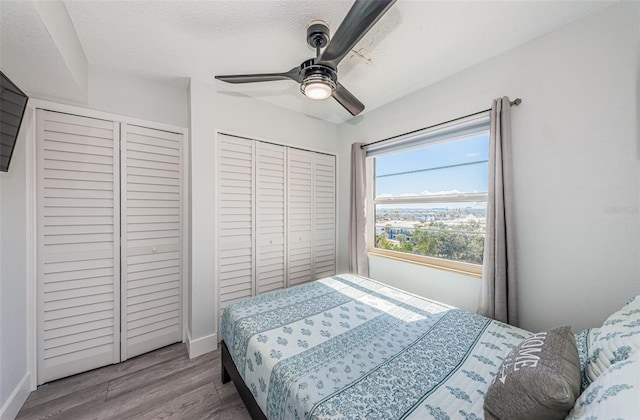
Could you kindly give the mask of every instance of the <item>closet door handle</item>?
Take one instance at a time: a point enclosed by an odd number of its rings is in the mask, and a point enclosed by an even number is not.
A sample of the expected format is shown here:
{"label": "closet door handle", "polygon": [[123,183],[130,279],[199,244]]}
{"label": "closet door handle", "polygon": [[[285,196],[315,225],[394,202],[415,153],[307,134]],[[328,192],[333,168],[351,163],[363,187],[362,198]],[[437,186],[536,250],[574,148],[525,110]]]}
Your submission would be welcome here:
{"label": "closet door handle", "polygon": [[152,252],[155,253],[157,252],[157,248],[152,248]]}

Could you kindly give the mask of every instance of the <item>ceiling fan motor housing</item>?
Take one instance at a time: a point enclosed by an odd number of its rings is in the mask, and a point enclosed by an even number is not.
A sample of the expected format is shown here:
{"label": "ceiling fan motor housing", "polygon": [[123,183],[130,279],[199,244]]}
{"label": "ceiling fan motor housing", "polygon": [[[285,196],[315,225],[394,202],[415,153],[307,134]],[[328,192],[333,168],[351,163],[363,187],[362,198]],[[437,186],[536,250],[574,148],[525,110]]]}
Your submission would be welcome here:
{"label": "ceiling fan motor housing", "polygon": [[307,29],[307,42],[309,46],[315,50],[317,48],[324,48],[328,44],[329,40],[329,27],[327,23],[321,20],[315,20],[310,23]]}
{"label": "ceiling fan motor housing", "polygon": [[331,93],[335,92],[337,80],[337,72],[332,68],[322,65],[315,64],[315,59],[311,59],[302,63],[300,73],[301,80],[300,89],[303,94],[307,95],[306,90],[308,85],[320,83],[328,87]]}
{"label": "ceiling fan motor housing", "polygon": [[301,64],[300,71],[300,75],[302,79],[306,79],[308,77],[312,75],[320,75],[332,80],[333,82],[337,82],[337,71],[327,66],[315,64],[315,59],[309,59]]}

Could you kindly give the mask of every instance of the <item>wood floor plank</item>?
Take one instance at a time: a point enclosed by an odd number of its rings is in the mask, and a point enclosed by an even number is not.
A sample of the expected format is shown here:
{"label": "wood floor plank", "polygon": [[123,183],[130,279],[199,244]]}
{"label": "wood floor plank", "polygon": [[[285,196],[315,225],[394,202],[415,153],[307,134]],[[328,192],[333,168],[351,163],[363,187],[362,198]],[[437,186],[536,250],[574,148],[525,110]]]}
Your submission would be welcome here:
{"label": "wood floor plank", "polygon": [[225,404],[219,407],[213,412],[211,414],[209,418],[213,419],[226,420],[251,420],[251,417],[246,407],[238,395],[237,401],[236,401],[231,404]]}
{"label": "wood floor plank", "polygon": [[220,350],[189,360],[184,344],[177,344],[129,360],[120,364],[98,369],[54,382],[33,392],[18,415],[18,419],[65,419],[82,420],[97,419],[101,420],[118,419],[217,419],[242,420],[250,417],[239,395],[231,382],[223,385],[220,380]]}
{"label": "wood floor plank", "polygon": [[172,375],[200,363],[197,359],[189,360],[187,353],[172,360],[127,374],[109,381],[109,387],[107,395],[107,399],[111,399],[120,395],[164,379],[167,375]]}
{"label": "wood floor plank", "polygon": [[212,381],[212,368],[204,366],[200,363],[195,363],[187,367],[169,373],[163,372],[161,377],[154,379],[151,374],[148,382],[138,382],[134,388],[128,387],[120,388],[121,392],[115,396],[111,396],[111,382],[107,394],[107,398],[97,418],[104,419],[111,419],[134,418],[181,394],[188,392],[205,384]]}
{"label": "wood floor plank", "polygon": [[215,384],[217,389],[218,395],[222,403],[224,403],[238,396],[239,399],[239,394],[236,389],[234,384],[231,381],[223,385],[219,379]]}
{"label": "wood floor plank", "polygon": [[217,390],[221,403],[212,414],[213,418],[226,419],[252,419],[233,383],[229,382]]}
{"label": "wood floor plank", "polygon": [[206,418],[220,406],[220,402],[213,382],[209,381],[205,384],[186,393],[180,395],[160,405],[156,408],[146,412],[137,417],[141,420],[159,420],[182,419],[186,418],[197,419]]}
{"label": "wood floor plank", "polygon": [[108,383],[104,382],[99,384],[90,386],[59,398],[49,400],[45,403],[28,408],[23,408],[19,413],[16,419],[23,420],[32,420],[50,418],[69,418],[69,412],[86,405],[90,406],[94,404],[103,402],[106,398]]}
{"label": "wood floor plank", "polygon": [[185,345],[180,343],[168,346],[146,354],[133,358],[121,363],[107,366],[83,373],[51,382],[40,387],[35,391],[30,394],[22,409],[28,409],[65,396],[89,387],[112,380],[130,373],[169,361],[181,356],[188,357]]}

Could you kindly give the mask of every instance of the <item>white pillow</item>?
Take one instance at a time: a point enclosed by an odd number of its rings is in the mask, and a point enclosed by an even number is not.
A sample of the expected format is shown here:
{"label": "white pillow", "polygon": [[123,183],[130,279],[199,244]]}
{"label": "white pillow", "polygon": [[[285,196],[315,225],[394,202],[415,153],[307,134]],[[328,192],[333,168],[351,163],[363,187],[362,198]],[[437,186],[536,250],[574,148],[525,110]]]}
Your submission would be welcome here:
{"label": "white pillow", "polygon": [[600,375],[580,396],[576,401],[567,419],[571,420],[580,419],[637,419],[640,414],[640,353],[632,357],[611,366]]}
{"label": "white pillow", "polygon": [[594,381],[597,377],[612,365],[618,362],[625,360],[640,350],[640,295],[632,299],[621,309],[610,316],[596,334],[593,340],[590,352],[592,356],[587,366],[587,376],[590,381]]}

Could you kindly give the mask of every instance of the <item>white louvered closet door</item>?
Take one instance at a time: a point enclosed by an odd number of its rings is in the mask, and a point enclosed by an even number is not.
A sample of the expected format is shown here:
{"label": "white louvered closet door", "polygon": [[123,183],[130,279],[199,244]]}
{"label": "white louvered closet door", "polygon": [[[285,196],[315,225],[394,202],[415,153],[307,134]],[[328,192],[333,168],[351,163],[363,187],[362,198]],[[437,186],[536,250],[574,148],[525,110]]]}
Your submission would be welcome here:
{"label": "white louvered closet door", "polygon": [[122,209],[121,213],[122,233],[122,333],[121,342],[122,360],[180,341],[182,337],[181,323],[182,247],[182,161],[183,139],[181,134],[122,124],[121,134]]}
{"label": "white louvered closet door", "polygon": [[288,148],[288,198],[287,202],[288,222],[288,285],[292,286],[313,280],[313,165],[315,153],[292,148]]}
{"label": "white louvered closet door", "polygon": [[46,111],[37,110],[38,228],[38,384],[120,361],[119,346],[119,190],[118,123]]}
{"label": "white louvered closet door", "polygon": [[335,240],[336,235],[335,216],[336,209],[335,194],[335,156],[327,155],[315,153],[314,178],[314,279],[330,276],[335,274],[336,245]]}
{"label": "white louvered closet door", "polygon": [[256,149],[256,294],[284,288],[286,284],[285,255],[285,231],[286,211],[285,200],[286,194],[285,187],[286,151],[285,147],[257,141],[255,145]]}
{"label": "white louvered closet door", "polygon": [[229,304],[244,298],[254,295],[254,233],[255,221],[254,204],[255,200],[254,141],[227,135],[221,133],[218,138],[218,238],[218,256],[219,310],[221,311]]}

